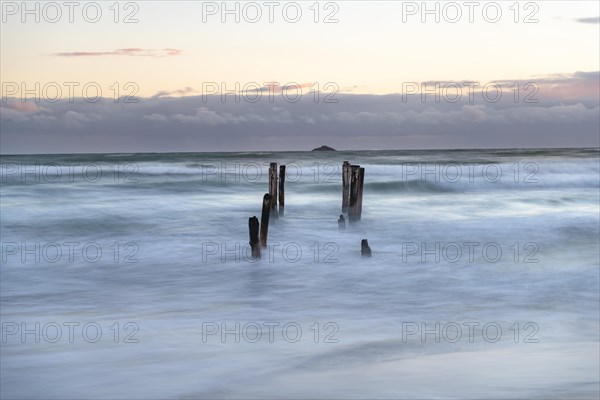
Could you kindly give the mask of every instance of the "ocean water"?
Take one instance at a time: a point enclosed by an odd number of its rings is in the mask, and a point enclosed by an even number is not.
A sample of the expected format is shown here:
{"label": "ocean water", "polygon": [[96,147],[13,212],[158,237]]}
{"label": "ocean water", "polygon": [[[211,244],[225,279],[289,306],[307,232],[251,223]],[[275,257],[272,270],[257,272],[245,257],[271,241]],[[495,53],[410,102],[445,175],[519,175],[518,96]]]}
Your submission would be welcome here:
{"label": "ocean water", "polygon": [[[406,398],[503,398],[599,398],[600,163],[598,149],[500,150],[47,155],[2,156],[0,305],[2,328],[0,393],[2,398],[78,399],[83,398]],[[262,197],[267,190],[269,161],[287,165],[284,214],[270,220],[268,244],[259,261],[248,256],[248,217],[260,217]],[[339,231],[337,221],[341,211],[341,164],[346,160],[366,168],[362,220]],[[373,257],[360,257],[360,242],[367,238]]]}

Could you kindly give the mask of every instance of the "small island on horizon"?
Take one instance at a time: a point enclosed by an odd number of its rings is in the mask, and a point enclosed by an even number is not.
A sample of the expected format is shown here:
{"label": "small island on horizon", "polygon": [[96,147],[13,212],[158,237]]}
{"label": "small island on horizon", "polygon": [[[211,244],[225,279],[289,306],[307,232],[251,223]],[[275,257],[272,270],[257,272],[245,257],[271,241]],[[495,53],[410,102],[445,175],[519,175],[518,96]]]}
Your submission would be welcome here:
{"label": "small island on horizon", "polygon": [[333,148],[325,145],[324,145],[322,146],[321,146],[312,150],[313,151],[338,151]]}

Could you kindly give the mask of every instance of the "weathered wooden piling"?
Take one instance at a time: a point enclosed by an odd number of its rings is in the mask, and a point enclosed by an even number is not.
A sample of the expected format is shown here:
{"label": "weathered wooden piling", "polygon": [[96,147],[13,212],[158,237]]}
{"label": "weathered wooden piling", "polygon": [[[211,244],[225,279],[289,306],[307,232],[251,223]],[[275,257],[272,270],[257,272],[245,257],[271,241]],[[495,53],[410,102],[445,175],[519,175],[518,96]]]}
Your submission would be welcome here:
{"label": "weathered wooden piling", "polygon": [[350,189],[351,171],[351,167],[349,161],[344,161],[342,168],[342,183],[343,187],[342,194],[342,213],[347,213],[349,205],[350,199]]}
{"label": "weathered wooden piling", "polygon": [[251,248],[252,258],[261,258],[261,248],[259,242],[259,222],[256,216],[252,216],[254,217],[249,218],[249,243]]}
{"label": "weathered wooden piling", "polygon": [[274,218],[278,218],[277,205],[278,190],[277,177],[277,163],[270,163],[269,172],[269,193],[272,197],[271,208],[271,212]]}
{"label": "weathered wooden piling", "polygon": [[363,194],[364,183],[365,169],[361,167],[362,168],[359,168],[358,176],[357,189],[356,212],[357,220],[360,221],[362,216],[362,212]]}
{"label": "weathered wooden piling", "polygon": [[349,201],[348,212],[349,222],[351,223],[357,221],[357,206],[358,190],[359,172],[360,166],[356,165],[352,165],[351,168],[350,193],[350,197]]}
{"label": "weathered wooden piling", "polygon": [[272,197],[270,194],[266,193],[263,198],[262,211],[261,215],[260,228],[260,246],[265,249],[267,246],[268,227],[269,223],[270,213],[272,205]]}
{"label": "weathered wooden piling", "polygon": [[285,188],[286,166],[282,164],[279,168],[279,190],[278,194],[279,208],[279,213],[282,217],[284,214],[285,200],[284,191],[285,193]]}
{"label": "weathered wooden piling", "polygon": [[371,253],[371,248],[369,247],[368,240],[366,239],[362,239],[361,244],[361,255],[364,257],[370,257],[372,252]]}
{"label": "weathered wooden piling", "polygon": [[349,222],[355,222],[361,220],[362,212],[362,197],[363,193],[364,179],[365,169],[357,165],[352,165],[351,168],[350,197],[350,201],[348,209]]}
{"label": "weathered wooden piling", "polygon": [[338,220],[338,228],[341,230],[345,230],[346,228],[345,218],[344,218],[343,214],[341,214]]}

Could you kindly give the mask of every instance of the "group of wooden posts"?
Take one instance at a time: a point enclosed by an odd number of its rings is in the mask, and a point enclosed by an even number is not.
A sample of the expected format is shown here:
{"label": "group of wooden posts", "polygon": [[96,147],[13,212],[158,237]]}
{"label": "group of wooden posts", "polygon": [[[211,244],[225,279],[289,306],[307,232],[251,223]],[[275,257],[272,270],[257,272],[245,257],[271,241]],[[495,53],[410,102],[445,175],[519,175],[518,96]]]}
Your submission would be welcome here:
{"label": "group of wooden posts", "polygon": [[[351,165],[348,161],[344,161],[342,168],[342,213],[338,220],[338,227],[342,230],[346,228],[344,213],[346,213],[350,223],[356,222],[361,220],[362,212],[362,204],[365,169],[357,165]],[[371,257],[371,251],[367,239],[362,239],[361,244],[361,252],[362,256]]]}
{"label": "group of wooden posts", "polygon": [[[282,164],[279,168],[279,179],[277,175],[277,163],[270,163],[269,172],[269,192],[263,196],[261,219],[260,224],[256,216],[249,218],[249,230],[251,251],[253,258],[260,258],[261,254],[261,248],[267,248],[267,243],[269,220],[271,216],[277,218],[284,215],[285,199],[285,186],[286,166]],[[279,203],[279,208],[276,207]]]}
{"label": "group of wooden posts", "polygon": [[[249,227],[250,245],[253,258],[261,258],[261,248],[267,248],[268,227],[271,216],[277,218],[284,215],[285,201],[285,189],[286,165],[279,166],[279,177],[277,173],[277,163],[270,163],[269,172],[269,192],[263,196],[262,210],[260,224],[256,216],[249,218]],[[344,216],[346,212],[350,223],[360,221],[362,213],[362,203],[365,169],[357,165],[351,165],[348,161],[344,161],[342,168],[342,213],[338,221],[338,229],[345,229],[346,225]],[[367,240],[363,239],[361,243],[361,255],[370,257],[371,251]]]}
{"label": "group of wooden posts", "polygon": [[360,221],[362,213],[362,202],[364,182],[365,169],[357,165],[351,165],[348,161],[344,161],[342,168],[342,213],[338,221],[338,225],[340,229],[345,229],[345,222],[344,213],[346,213],[350,223]]}

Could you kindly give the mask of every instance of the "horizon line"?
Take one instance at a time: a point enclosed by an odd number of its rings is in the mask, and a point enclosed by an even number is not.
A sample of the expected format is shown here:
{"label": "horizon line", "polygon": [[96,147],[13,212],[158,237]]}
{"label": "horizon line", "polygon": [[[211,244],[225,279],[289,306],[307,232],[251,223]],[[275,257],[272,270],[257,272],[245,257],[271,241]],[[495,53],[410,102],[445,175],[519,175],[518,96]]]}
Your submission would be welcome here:
{"label": "horizon line", "polygon": [[10,154],[0,153],[0,157],[13,156],[31,156],[62,155],[118,155],[129,154],[133,155],[144,154],[205,154],[228,153],[316,153],[320,154],[325,153],[327,154],[349,152],[356,152],[379,151],[383,152],[396,151],[457,151],[492,150],[555,150],[592,149],[600,151],[600,146],[593,147],[585,146],[577,146],[573,147],[489,147],[467,148],[417,148],[395,149],[366,149],[354,150],[350,149],[330,151],[298,150],[248,150],[226,151],[183,151],[161,152],[86,152],[78,153],[74,152],[64,153],[14,153]]}

